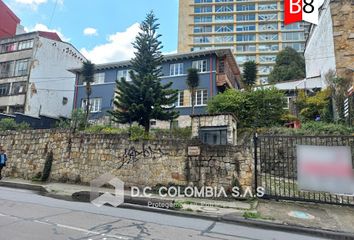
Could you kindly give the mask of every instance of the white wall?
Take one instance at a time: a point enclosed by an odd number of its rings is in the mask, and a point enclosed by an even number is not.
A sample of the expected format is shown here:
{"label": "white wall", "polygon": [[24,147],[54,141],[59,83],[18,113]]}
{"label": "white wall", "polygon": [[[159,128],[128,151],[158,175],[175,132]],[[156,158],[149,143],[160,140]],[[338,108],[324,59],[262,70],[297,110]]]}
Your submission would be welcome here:
{"label": "white wall", "polygon": [[[37,49],[34,50],[33,58],[34,58],[30,75],[30,81],[27,95],[25,113],[32,116],[38,116],[39,114],[55,117],[64,116],[69,117],[72,113],[75,83],[75,75],[67,70],[69,69],[82,67],[82,63],[79,58],[84,58],[77,50],[68,43],[60,42],[44,38],[39,36],[37,44]],[[67,103],[63,105],[63,99],[64,97],[68,99]]]}
{"label": "white wall", "polygon": [[327,0],[324,5],[324,9],[325,8],[321,14],[319,21],[319,25],[315,27],[313,31],[311,31],[310,37],[308,40],[304,55],[306,63],[306,78],[310,78],[318,76],[321,76],[321,80],[325,83],[325,77],[326,73],[330,70],[336,70],[335,53],[334,47],[332,19],[330,10],[329,1]]}

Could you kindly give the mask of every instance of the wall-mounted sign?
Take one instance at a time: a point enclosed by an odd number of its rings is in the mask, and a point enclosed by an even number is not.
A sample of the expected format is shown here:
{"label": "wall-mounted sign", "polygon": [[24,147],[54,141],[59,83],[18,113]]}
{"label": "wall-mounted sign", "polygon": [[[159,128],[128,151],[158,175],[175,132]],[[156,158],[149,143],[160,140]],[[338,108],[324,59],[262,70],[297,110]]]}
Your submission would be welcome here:
{"label": "wall-mounted sign", "polygon": [[297,150],[298,185],[300,191],[301,190],[327,192],[337,194],[354,195],[354,173],[352,161],[352,156],[350,147],[339,146],[334,147],[330,146],[320,146],[298,145]]}
{"label": "wall-mounted sign", "polygon": [[188,156],[199,156],[200,154],[200,147],[196,146],[189,146],[188,149]]}

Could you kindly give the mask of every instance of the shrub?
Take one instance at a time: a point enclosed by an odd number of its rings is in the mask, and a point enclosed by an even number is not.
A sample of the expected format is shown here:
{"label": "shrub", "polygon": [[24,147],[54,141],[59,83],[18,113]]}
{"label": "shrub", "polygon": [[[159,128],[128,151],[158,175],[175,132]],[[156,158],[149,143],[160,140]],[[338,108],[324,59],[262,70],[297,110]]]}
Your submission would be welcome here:
{"label": "shrub", "polygon": [[23,130],[30,129],[30,125],[27,123],[23,122],[18,124],[19,123],[16,123],[14,119],[10,118],[5,118],[0,120],[0,130],[4,131],[9,130]]}
{"label": "shrub", "polygon": [[85,112],[81,109],[76,109],[72,111],[71,119],[67,120],[62,120],[57,124],[57,128],[64,129],[70,129],[75,132],[77,130],[84,130],[86,125],[86,117]]}

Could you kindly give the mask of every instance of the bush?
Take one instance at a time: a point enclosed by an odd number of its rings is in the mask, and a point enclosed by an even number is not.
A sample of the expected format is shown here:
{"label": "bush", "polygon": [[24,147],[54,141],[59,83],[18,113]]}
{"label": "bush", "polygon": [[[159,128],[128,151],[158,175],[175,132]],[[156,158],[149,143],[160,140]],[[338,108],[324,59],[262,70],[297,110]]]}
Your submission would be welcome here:
{"label": "bush", "polygon": [[72,111],[71,119],[67,120],[62,120],[57,124],[57,128],[64,129],[70,129],[74,131],[79,130],[84,130],[86,125],[86,119],[85,112],[81,109],[76,109]]}
{"label": "bush", "polygon": [[19,123],[16,123],[14,119],[10,118],[5,118],[0,120],[0,130],[4,131],[9,130],[23,130],[30,129],[30,125],[27,123],[23,122],[18,124]]}

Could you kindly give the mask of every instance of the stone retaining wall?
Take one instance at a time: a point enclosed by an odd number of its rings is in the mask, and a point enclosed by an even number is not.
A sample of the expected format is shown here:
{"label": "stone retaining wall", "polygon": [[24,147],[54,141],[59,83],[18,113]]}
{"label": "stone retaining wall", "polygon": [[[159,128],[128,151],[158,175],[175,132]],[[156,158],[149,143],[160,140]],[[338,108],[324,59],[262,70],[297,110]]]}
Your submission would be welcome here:
{"label": "stone retaining wall", "polygon": [[239,183],[242,187],[252,186],[253,178],[253,161],[250,149],[238,146],[218,146],[208,147],[197,143],[192,146],[199,146],[201,150],[199,156],[188,156],[188,148],[191,144],[184,140],[173,140],[129,141],[127,136],[121,135],[97,134],[86,134],[80,133],[74,134],[64,131],[40,130],[34,131],[30,130],[21,132],[6,132],[0,135],[0,144],[5,148],[8,155],[8,164],[4,170],[5,176],[31,179],[43,170],[48,153],[53,152],[53,163],[50,177],[51,181],[83,183],[87,184],[92,180],[105,173],[110,173],[120,178],[128,186],[150,186],[174,184],[178,185],[213,186],[220,186],[229,187]]}

